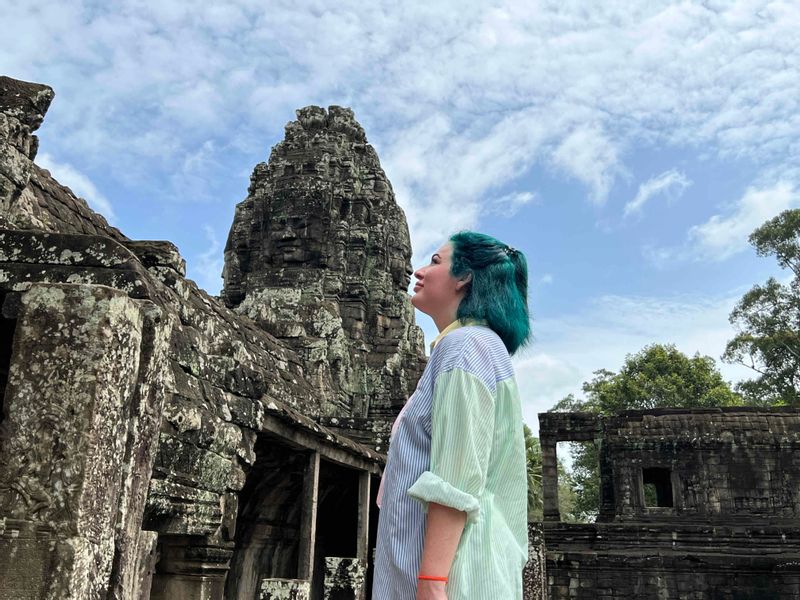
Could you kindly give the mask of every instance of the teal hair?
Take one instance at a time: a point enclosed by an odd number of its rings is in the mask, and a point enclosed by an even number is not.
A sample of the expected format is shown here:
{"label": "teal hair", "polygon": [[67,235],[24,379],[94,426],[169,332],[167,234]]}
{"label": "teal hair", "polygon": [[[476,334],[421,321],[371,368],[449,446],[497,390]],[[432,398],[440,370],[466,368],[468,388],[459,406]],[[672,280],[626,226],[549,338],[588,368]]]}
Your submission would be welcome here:
{"label": "teal hair", "polygon": [[469,231],[462,231],[450,237],[452,247],[451,274],[458,279],[471,275],[471,280],[458,308],[457,317],[462,323],[469,319],[483,320],[501,338],[509,353],[513,355],[519,348],[528,342],[530,335],[530,324],[527,300],[528,275],[527,262],[523,253],[487,235]]}

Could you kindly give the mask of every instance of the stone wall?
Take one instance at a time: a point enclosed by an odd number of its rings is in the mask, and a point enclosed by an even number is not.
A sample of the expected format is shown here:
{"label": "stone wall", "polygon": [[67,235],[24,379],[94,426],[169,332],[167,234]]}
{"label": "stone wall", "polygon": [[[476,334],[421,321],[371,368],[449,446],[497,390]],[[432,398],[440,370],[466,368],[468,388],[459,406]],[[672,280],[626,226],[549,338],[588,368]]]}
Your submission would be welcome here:
{"label": "stone wall", "polygon": [[797,528],[763,525],[739,526],[664,524],[597,524],[581,525],[546,523],[548,590],[552,600],[608,598],[622,600],[654,599],[787,600],[800,597],[800,536]]}
{"label": "stone wall", "polygon": [[[605,420],[604,457],[612,469],[615,520],[671,517],[702,522],[759,519],[800,519],[800,413],[792,409],[782,410],[710,409],[701,411],[630,414]],[[645,506],[642,478],[645,469],[660,469],[671,479],[668,483],[672,491],[672,507]]]}
{"label": "stone wall", "polygon": [[[598,523],[585,525],[559,523],[557,511],[545,511],[546,569],[550,599],[613,598],[617,599],[658,598],[782,599],[800,597],[800,462],[796,459],[800,443],[800,411],[791,408],[753,409],[739,408],[633,411],[607,417],[578,413],[541,413],[540,428],[544,456],[554,456],[557,441],[591,441],[599,447],[601,487],[601,508]],[[557,482],[552,469],[545,469],[543,485],[548,503],[557,502]]]}
{"label": "stone wall", "polygon": [[523,572],[523,594],[524,600],[547,600],[546,557],[545,550],[543,524],[539,522],[529,522],[528,527],[528,561]]}
{"label": "stone wall", "polygon": [[[170,242],[129,240],[33,163],[37,146],[34,134],[53,95],[48,87],[0,78],[0,324],[0,389],[4,389],[0,447],[0,597],[31,599],[223,598],[231,564],[245,586],[230,591],[234,595],[257,593],[263,580],[307,581],[294,591],[324,589],[324,554],[365,561],[369,550],[371,479],[379,475],[384,456],[320,422],[320,416],[355,418],[350,396],[342,396],[337,381],[315,370],[315,347],[327,348],[341,321],[323,322],[312,315],[299,315],[322,327],[312,345],[297,344],[268,332],[268,320],[252,320],[240,305],[232,310],[185,278],[185,262]],[[378,346],[367,346],[375,379],[365,379],[359,419],[372,419],[363,409],[368,395],[385,398],[416,383],[421,336],[412,321],[403,321],[402,344],[380,355]],[[398,325],[390,319],[414,317],[396,310],[400,287],[385,287],[380,297],[360,296],[365,321]],[[344,529],[317,528],[317,511],[335,509],[353,515]],[[374,281],[395,281],[402,261],[370,263]],[[348,330],[358,331],[359,312],[349,316]],[[367,426],[359,438],[381,445]],[[347,246],[340,258],[349,264],[356,247]],[[395,210],[393,227],[405,228],[402,213]],[[344,547],[332,540],[336,535],[351,538]],[[302,289],[312,281],[300,278],[295,289]]]}

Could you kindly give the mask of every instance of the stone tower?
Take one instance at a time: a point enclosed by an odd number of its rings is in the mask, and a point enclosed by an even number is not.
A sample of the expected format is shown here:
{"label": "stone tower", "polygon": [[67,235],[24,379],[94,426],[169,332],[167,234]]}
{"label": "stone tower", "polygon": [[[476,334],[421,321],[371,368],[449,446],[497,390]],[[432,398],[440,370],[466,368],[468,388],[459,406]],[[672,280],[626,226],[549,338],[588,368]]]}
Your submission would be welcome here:
{"label": "stone tower", "polygon": [[297,351],[304,361],[305,375],[321,393],[327,393],[320,418],[325,424],[347,430],[347,435],[385,450],[385,433],[394,415],[413,391],[424,363],[423,335],[415,323],[408,295],[411,249],[406,220],[376,154],[350,109],[332,106],[327,110],[311,105],[297,111],[297,120],[286,125],[285,139],[273,148],[269,162],[256,165],[246,199],[237,206],[225,251],[223,299],[228,306],[249,317]]}

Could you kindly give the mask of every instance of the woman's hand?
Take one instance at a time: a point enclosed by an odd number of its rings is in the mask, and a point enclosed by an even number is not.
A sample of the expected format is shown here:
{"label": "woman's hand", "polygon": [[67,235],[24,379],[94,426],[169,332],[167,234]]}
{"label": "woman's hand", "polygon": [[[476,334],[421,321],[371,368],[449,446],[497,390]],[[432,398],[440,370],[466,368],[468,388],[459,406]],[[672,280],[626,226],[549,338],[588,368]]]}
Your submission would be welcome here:
{"label": "woman's hand", "polygon": [[447,597],[445,589],[446,583],[441,581],[418,580],[416,600],[447,600]]}

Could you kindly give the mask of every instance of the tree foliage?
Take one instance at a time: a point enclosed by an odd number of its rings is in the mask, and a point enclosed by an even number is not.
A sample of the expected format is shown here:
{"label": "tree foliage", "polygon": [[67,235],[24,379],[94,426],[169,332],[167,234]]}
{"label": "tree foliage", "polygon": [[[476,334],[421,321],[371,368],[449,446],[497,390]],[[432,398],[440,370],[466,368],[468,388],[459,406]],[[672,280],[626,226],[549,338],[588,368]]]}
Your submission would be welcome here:
{"label": "tree foliage", "polygon": [[792,270],[796,278],[800,278],[800,209],[786,210],[776,217],[762,225],[750,235],[749,240],[759,256],[775,256],[781,268],[788,268]]}
{"label": "tree foliage", "polygon": [[[618,374],[608,370],[596,371],[592,380],[583,384],[584,399],[570,395],[561,400],[552,410],[573,412],[584,411],[607,415],[621,411],[673,407],[685,408],[740,405],[742,400],[723,379],[711,357],[696,354],[691,358],[677,350],[673,345],[653,344],[628,357]],[[572,444],[573,468],[571,475],[575,494],[574,513],[579,520],[590,520],[598,514],[600,499],[600,487],[597,448],[592,443]]]}
{"label": "tree foliage", "polygon": [[538,438],[534,437],[528,426],[524,425],[525,444],[526,450],[528,492],[528,521],[537,520],[537,516],[541,518],[543,507],[543,502],[541,489],[542,477],[542,458],[540,442]]}
{"label": "tree foliage", "polygon": [[[527,465],[528,491],[528,521],[541,521],[543,517],[542,476],[542,458],[541,447],[539,439],[533,435],[530,429],[524,425]],[[576,521],[574,514],[575,497],[574,486],[570,473],[561,460],[558,460],[558,469],[559,487],[558,491],[559,499],[559,511],[563,521]]]}
{"label": "tree foliage", "polygon": [[758,373],[755,378],[738,384],[737,389],[751,404],[800,406],[800,208],[783,212],[754,231],[749,239],[759,256],[775,256],[780,266],[792,270],[794,279],[785,285],[772,278],[762,285],[756,285],[738,302],[729,319],[739,332],[728,344],[722,359],[728,362],[743,364]]}
{"label": "tree foliage", "polygon": [[603,369],[595,372],[592,380],[583,384],[585,398],[580,400],[571,395],[560,401],[553,409],[557,411],[585,411],[609,414],[625,410],[639,410],[663,407],[699,407],[724,406],[741,404],[741,399],[721,376],[713,358],[699,354],[689,357],[678,350],[674,345],[653,344],[632,355],[628,355],[619,373]]}

